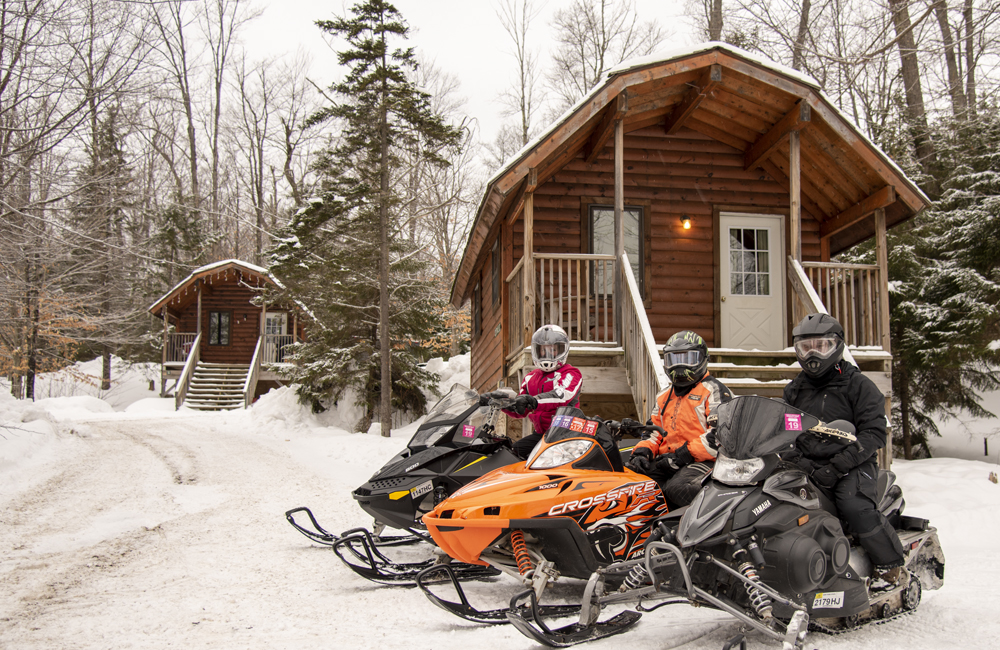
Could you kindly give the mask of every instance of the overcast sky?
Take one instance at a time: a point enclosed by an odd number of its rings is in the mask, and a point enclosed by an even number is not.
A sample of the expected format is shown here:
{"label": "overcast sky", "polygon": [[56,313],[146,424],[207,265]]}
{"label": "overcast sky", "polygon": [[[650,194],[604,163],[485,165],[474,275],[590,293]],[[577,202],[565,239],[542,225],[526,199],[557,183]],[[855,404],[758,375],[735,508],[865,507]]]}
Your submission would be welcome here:
{"label": "overcast sky", "polygon": [[[410,26],[410,42],[422,60],[430,60],[443,71],[457,77],[461,85],[460,92],[467,100],[467,113],[480,122],[482,140],[489,141],[501,122],[496,95],[513,78],[515,62],[509,54],[511,44],[496,15],[497,0],[394,0],[394,4]],[[334,79],[334,73],[324,74],[324,66],[337,67],[335,55],[325,43],[315,21],[346,14],[355,1],[339,0],[265,0],[264,15],[243,35],[252,57],[293,53],[300,47],[312,55],[312,77],[324,86]],[[688,22],[683,14],[684,0],[636,0],[641,19],[656,19],[673,37],[664,43],[664,50],[691,44],[693,40]],[[543,7],[537,28],[529,34],[529,43],[540,48],[551,32],[551,17],[558,8],[569,5],[571,0],[539,0]]]}

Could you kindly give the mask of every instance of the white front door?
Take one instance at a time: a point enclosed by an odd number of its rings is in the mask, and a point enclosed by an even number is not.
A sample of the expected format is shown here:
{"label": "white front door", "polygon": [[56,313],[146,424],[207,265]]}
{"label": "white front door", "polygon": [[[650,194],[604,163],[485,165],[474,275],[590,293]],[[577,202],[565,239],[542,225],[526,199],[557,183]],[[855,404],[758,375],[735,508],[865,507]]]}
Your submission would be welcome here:
{"label": "white front door", "polygon": [[265,321],[265,334],[276,335],[284,335],[286,332],[287,318],[287,314],[283,312],[276,312],[272,313],[267,313]]}
{"label": "white front door", "polygon": [[784,229],[782,216],[730,213],[720,213],[720,283],[721,347],[742,349],[779,350],[786,347],[784,296]]}

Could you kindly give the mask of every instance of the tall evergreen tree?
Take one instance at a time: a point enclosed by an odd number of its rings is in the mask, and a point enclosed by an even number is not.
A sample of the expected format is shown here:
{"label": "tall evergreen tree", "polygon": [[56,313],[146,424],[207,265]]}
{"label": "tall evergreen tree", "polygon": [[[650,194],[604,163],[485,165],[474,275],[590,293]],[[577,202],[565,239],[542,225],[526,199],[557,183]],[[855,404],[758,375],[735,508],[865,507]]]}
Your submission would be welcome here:
{"label": "tall evergreen tree", "polygon": [[407,75],[417,68],[412,48],[394,48],[392,41],[407,39],[408,28],[397,10],[385,0],[367,0],[352,7],[352,16],[316,22],[325,32],[345,40],[347,47],[337,55],[340,64],[349,68],[344,80],[331,88],[338,100],[310,118],[313,124],[334,119],[342,128],[338,142],[322,155],[316,166],[323,179],[324,198],[295,216],[274,253],[272,268],[284,281],[290,294],[306,303],[324,329],[311,333],[311,341],[298,350],[303,396],[335,399],[350,385],[360,389],[371,418],[378,397],[382,435],[389,436],[393,406],[423,408],[419,387],[429,385],[431,377],[417,367],[416,342],[429,338],[435,326],[432,290],[418,276],[421,267],[407,237],[400,230],[401,197],[405,194],[405,179],[399,178],[403,150],[412,164],[414,155],[433,165],[447,166],[442,150],[459,145],[460,134],[431,109],[430,96],[415,86]]}

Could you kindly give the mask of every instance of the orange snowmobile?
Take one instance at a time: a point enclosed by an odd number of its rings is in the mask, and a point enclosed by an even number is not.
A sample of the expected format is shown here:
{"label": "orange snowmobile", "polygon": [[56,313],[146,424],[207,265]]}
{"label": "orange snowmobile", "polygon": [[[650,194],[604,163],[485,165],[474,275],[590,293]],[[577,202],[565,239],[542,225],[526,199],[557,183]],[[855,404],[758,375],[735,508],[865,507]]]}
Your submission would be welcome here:
{"label": "orange snowmobile", "polygon": [[[558,410],[547,433],[526,461],[497,469],[460,489],[422,518],[436,544],[452,558],[473,565],[489,565],[519,579],[539,597],[547,585],[562,576],[587,580],[597,569],[641,555],[656,520],[668,512],[665,500],[657,482],[625,468],[617,442],[625,433],[638,434],[663,429],[627,420],[622,423],[585,417],[581,410],[566,406]],[[508,608],[481,612],[470,605],[458,579],[448,564],[437,564],[417,575],[417,583],[434,604],[468,620],[493,623],[507,622]],[[636,612],[624,612],[621,619],[612,619],[596,630],[593,638],[623,631],[639,618]],[[459,596],[459,602],[448,601],[428,589],[430,583],[449,581]],[[550,606],[540,608],[542,615],[558,616],[577,613],[580,606]]]}

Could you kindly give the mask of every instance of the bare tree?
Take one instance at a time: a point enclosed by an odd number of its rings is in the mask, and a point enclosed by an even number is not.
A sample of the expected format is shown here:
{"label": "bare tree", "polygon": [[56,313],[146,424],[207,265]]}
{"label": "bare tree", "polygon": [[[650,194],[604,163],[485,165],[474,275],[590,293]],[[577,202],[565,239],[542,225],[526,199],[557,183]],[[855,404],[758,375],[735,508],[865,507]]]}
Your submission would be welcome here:
{"label": "bare tree", "polygon": [[511,39],[513,49],[511,53],[515,60],[517,68],[514,80],[500,94],[499,98],[504,107],[504,116],[509,117],[516,116],[519,123],[522,146],[528,143],[532,132],[532,122],[541,105],[536,100],[536,91],[540,78],[538,54],[528,47],[528,31],[540,13],[541,8],[531,0],[501,0],[497,15],[505,31]]}
{"label": "bare tree", "polygon": [[648,54],[655,50],[666,37],[666,33],[656,21],[640,21],[633,0],[574,0],[571,5],[556,12],[553,25],[557,47],[553,57],[553,67],[549,75],[549,83],[557,98],[557,103],[553,108],[556,114],[561,113],[591,90],[609,69],[627,59]]}
{"label": "bare tree", "polygon": [[271,66],[268,62],[261,62],[249,68],[244,58],[237,71],[237,85],[239,92],[241,110],[238,131],[243,145],[237,148],[245,154],[244,167],[248,181],[249,197],[255,219],[254,227],[255,235],[255,263],[261,263],[263,259],[264,235],[267,226],[265,218],[265,189],[268,166],[265,157],[265,148],[270,136],[270,119],[274,110],[273,99],[274,88],[269,77]]}

